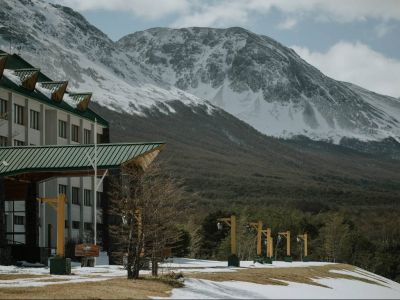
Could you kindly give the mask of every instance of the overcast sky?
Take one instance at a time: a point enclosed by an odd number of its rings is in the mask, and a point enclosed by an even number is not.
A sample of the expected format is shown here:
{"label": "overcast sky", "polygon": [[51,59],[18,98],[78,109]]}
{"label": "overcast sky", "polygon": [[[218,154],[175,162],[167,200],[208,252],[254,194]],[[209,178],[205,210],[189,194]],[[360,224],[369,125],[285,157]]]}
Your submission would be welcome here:
{"label": "overcast sky", "polygon": [[292,48],[307,61],[318,68],[327,75],[336,79],[351,82],[376,92],[400,98],[400,0],[213,0],[55,0],[51,1],[71,7],[79,11],[92,23],[108,35],[111,39],[116,40],[129,33],[154,27],[172,27],[176,28],[192,26],[221,27],[241,26],[259,34],[267,35]]}

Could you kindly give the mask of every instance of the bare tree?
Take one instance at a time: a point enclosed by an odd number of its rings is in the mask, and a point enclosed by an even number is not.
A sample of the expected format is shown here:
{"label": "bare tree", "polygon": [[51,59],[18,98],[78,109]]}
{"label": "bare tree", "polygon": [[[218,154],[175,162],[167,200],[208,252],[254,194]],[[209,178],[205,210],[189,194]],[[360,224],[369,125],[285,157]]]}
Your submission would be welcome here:
{"label": "bare tree", "polygon": [[155,165],[152,166],[145,172],[133,165],[123,167],[121,175],[116,176],[112,182],[112,190],[110,194],[112,203],[112,213],[119,220],[118,224],[111,226],[111,234],[121,250],[127,254],[127,264],[128,278],[138,278],[140,270],[146,260],[150,259],[152,263],[152,272],[153,276],[158,276],[158,263],[162,260],[165,249],[179,239],[179,232],[176,227],[179,214],[182,212],[183,190],[177,182],[169,176],[162,174],[159,167]]}

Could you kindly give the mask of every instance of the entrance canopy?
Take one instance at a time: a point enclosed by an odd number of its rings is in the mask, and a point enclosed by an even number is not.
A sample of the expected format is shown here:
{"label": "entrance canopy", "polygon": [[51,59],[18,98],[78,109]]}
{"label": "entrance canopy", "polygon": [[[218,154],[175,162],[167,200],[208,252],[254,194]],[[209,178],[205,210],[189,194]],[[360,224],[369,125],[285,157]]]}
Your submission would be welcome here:
{"label": "entrance canopy", "polygon": [[[54,145],[50,146],[33,146],[11,147],[0,147],[0,177],[13,178],[21,180],[36,181],[42,181],[54,177],[64,177],[73,176],[75,177],[93,175],[93,170],[91,162],[94,157],[94,145]],[[97,145],[97,165],[100,175],[102,170],[119,168],[123,165],[133,163],[145,170],[158,154],[165,144],[161,142],[155,142],[153,143],[134,143],[100,144]]]}

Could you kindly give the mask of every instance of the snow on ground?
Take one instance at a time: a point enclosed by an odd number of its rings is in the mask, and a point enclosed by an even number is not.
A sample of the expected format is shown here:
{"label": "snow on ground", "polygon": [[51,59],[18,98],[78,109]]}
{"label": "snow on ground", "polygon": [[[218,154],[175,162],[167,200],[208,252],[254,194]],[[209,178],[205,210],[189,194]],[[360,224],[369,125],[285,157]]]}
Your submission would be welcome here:
{"label": "snow on ground", "polygon": [[0,275],[4,274],[27,275],[37,275],[41,277],[33,278],[26,278],[7,280],[0,280],[0,288],[5,287],[26,287],[43,286],[55,284],[76,283],[99,281],[103,281],[117,277],[126,276],[126,271],[122,266],[108,265],[100,265],[93,268],[85,267],[80,267],[80,264],[73,264],[71,271],[72,275],[50,275],[50,271],[48,267],[34,268],[24,268],[13,266],[0,266]]}
{"label": "snow on ground", "polygon": [[353,280],[327,278],[329,279],[319,279],[315,281],[330,287],[329,288],[299,283],[288,282],[288,286],[266,285],[237,281],[229,281],[217,282],[208,280],[196,279],[191,279],[185,280],[185,287],[177,289],[173,289],[170,298],[177,299],[274,299],[320,299],[324,298],[333,299],[399,299],[400,295],[400,285],[394,285],[390,287],[386,287]]}
{"label": "snow on ground", "polygon": [[[340,278],[318,278],[313,281],[328,287],[284,281],[287,286],[281,285],[266,285],[240,281],[225,281],[219,282],[209,280],[186,278],[184,288],[173,289],[170,298],[182,299],[193,298],[201,299],[208,298],[237,298],[241,299],[248,298],[256,299],[265,298],[285,299],[292,298],[302,299],[309,298],[331,298],[340,299],[349,298],[353,299],[362,298],[400,299],[400,285],[388,279],[355,267],[355,270],[331,270],[329,272],[361,278],[360,282],[356,280]],[[82,267],[77,263],[73,263],[71,276],[49,275],[49,267],[31,268],[23,268],[15,266],[0,266],[0,274],[37,275],[41,277],[22,278],[6,280],[0,280],[0,288],[5,287],[34,287],[58,284],[103,281],[118,277],[126,277],[126,271],[122,266],[110,265],[98,265],[94,268]],[[181,258],[173,258],[160,265],[160,273],[165,273],[170,271],[187,273],[206,272],[233,272],[249,268],[293,268],[323,266],[330,263],[316,262],[297,262],[289,263],[277,261],[272,264],[261,264],[250,261],[242,261],[240,269],[227,267],[227,261],[216,261]],[[141,271],[141,274],[149,274],[149,271]],[[361,281],[366,279],[377,284]]]}
{"label": "snow on ground", "polygon": [[[378,275],[369,272],[357,267],[354,271],[344,270],[332,270],[329,272],[342,274],[369,280],[377,284],[366,283],[362,281],[339,278],[321,278],[313,280],[328,287],[291,282],[285,282],[288,286],[270,285],[265,285],[240,281],[224,281],[220,282],[201,279],[185,279],[185,287],[178,289],[173,289],[170,298],[177,299],[221,299],[225,298],[238,299],[265,299],[269,298],[274,299],[313,299],[324,298],[347,299],[400,299],[400,284]],[[215,272],[234,271],[240,268],[226,268],[226,262],[212,261],[205,261],[186,259],[175,259],[171,262],[163,265],[167,266],[188,272],[196,271],[195,267],[198,267],[200,272],[204,271],[199,267],[203,266],[210,272]],[[241,268],[271,268],[304,267],[321,266],[329,264],[321,262],[295,262],[291,263],[276,261],[272,265],[264,264],[255,264],[251,261],[241,261]]]}

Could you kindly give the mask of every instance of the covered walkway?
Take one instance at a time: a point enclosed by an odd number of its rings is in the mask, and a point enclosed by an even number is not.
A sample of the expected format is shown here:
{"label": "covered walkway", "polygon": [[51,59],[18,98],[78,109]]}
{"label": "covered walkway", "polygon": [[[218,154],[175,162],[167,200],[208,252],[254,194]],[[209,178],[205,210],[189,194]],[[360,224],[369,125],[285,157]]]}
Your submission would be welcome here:
{"label": "covered walkway", "polygon": [[[57,145],[55,146],[34,146],[12,147],[0,147],[0,248],[4,248],[7,244],[5,220],[5,201],[25,200],[25,236],[26,246],[38,249],[39,229],[38,206],[38,184],[56,177],[74,177],[93,176],[94,172],[91,161],[94,156],[94,145]],[[97,163],[98,175],[102,176],[106,170],[118,169],[125,165],[133,164],[144,170],[150,165],[165,145],[162,141],[152,143],[135,143],[101,144],[97,145]],[[2,255],[0,250],[0,260]]]}

